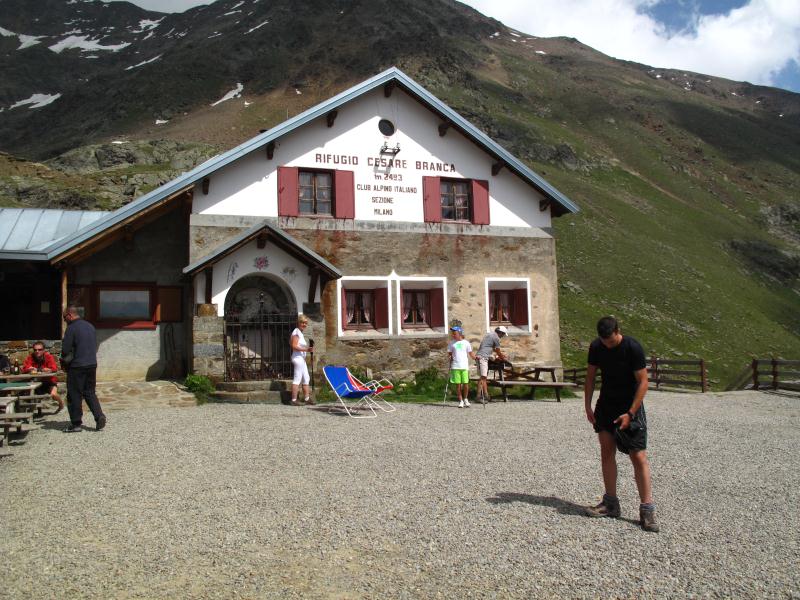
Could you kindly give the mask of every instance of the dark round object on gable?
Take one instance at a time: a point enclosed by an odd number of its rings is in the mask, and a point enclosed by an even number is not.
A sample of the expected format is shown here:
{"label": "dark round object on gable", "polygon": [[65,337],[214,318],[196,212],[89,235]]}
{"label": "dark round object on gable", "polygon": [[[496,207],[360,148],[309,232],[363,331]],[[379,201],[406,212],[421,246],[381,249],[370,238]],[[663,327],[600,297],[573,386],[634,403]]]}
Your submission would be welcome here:
{"label": "dark round object on gable", "polygon": [[378,126],[381,133],[386,136],[392,136],[395,132],[395,128],[394,124],[390,121],[386,119],[380,119]]}

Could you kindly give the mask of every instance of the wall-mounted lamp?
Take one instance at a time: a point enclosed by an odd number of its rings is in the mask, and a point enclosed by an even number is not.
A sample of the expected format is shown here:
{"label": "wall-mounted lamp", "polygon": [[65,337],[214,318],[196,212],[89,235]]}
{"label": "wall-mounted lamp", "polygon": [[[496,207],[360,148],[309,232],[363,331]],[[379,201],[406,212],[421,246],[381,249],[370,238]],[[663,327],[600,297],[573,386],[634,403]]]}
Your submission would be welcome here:
{"label": "wall-mounted lamp", "polygon": [[384,141],[383,145],[380,150],[380,154],[390,154],[395,155],[400,152],[400,146],[399,141],[393,149],[388,146],[388,142]]}

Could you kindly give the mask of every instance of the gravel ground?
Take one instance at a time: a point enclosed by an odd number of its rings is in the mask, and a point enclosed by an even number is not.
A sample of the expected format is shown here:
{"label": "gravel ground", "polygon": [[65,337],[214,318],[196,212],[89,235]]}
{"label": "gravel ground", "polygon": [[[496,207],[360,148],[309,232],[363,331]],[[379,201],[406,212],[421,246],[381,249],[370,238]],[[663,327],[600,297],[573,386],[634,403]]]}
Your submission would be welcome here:
{"label": "gravel ground", "polygon": [[208,405],[191,408],[160,408],[113,412],[105,431],[63,434],[64,414],[51,417],[0,463],[2,595],[15,598],[386,598],[677,597],[800,598],[800,443],[800,396],[739,392],[701,395],[650,393],[647,400],[653,481],[662,532],[646,533],[637,526],[638,500],[628,459],[620,460],[622,520],[585,518],[579,506],[596,502],[601,491],[598,449],[578,398],[555,402],[518,402],[459,410],[451,406],[405,405],[374,420],[354,420],[314,409],[279,406]]}

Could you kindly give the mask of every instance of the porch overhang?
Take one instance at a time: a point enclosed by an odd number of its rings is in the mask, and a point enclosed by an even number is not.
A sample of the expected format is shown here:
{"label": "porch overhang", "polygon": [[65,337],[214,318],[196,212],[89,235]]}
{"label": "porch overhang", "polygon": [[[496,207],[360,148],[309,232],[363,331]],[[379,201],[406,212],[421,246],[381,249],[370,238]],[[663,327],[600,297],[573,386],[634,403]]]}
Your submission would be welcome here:
{"label": "porch overhang", "polygon": [[317,274],[326,280],[334,280],[342,277],[342,272],[324,258],[291,236],[267,222],[263,222],[247,230],[241,234],[197,261],[185,267],[182,271],[185,276],[192,276],[211,267],[224,258],[255,239],[261,243],[268,241],[302,262],[308,266],[310,271]]}

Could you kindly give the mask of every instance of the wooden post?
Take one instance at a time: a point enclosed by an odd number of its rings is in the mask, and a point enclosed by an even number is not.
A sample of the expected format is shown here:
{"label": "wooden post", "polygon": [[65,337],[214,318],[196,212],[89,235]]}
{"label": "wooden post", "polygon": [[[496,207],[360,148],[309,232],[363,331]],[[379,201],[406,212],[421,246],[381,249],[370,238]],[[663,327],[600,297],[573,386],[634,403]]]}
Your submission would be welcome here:
{"label": "wooden post", "polygon": [[212,299],[213,281],[213,267],[209,267],[204,270],[205,280],[205,291],[204,300],[206,304],[211,304]]}
{"label": "wooden post", "polygon": [[777,391],[778,388],[778,365],[776,360],[773,356],[772,361],[772,388]]}
{"label": "wooden post", "polygon": [[651,367],[652,373],[656,384],[656,388],[658,391],[660,384],[659,380],[658,365],[658,357],[651,357]]}
{"label": "wooden post", "polygon": [[753,381],[753,390],[759,390],[758,371],[758,361],[755,357],[752,361]]}
{"label": "wooden post", "polygon": [[708,386],[707,377],[707,373],[704,360],[700,358],[700,366],[701,384],[701,388],[703,393],[707,392]]}
{"label": "wooden post", "polygon": [[59,316],[59,321],[61,325],[61,337],[63,338],[66,328],[66,323],[62,317],[68,305],[68,284],[67,267],[65,264],[61,270],[61,310]]}

